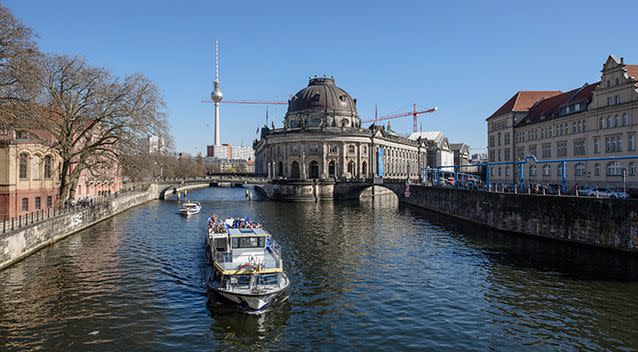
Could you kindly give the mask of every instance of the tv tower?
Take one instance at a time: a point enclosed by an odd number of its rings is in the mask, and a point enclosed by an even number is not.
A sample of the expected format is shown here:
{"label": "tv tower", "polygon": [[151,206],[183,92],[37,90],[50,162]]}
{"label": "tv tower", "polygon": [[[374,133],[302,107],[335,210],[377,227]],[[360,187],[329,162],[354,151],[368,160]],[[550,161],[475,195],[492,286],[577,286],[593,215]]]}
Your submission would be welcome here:
{"label": "tv tower", "polygon": [[216,39],[215,44],[215,74],[214,87],[211,93],[211,99],[214,103],[214,116],[215,120],[214,135],[214,146],[221,146],[220,139],[220,130],[219,109],[220,103],[223,99],[223,95],[221,90],[220,85],[218,74],[218,42]]}

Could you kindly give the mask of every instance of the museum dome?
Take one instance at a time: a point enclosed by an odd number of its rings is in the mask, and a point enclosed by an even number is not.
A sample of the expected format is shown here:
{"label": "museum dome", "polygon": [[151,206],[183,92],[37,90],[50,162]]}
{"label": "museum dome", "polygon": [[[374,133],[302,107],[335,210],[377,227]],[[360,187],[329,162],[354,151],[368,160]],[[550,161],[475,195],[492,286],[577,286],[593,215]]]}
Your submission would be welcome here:
{"label": "museum dome", "polygon": [[288,109],[285,118],[286,127],[292,128],[297,127],[315,127],[319,126],[328,127],[360,127],[360,120],[356,108],[356,99],[354,99],[344,90],[336,86],[334,78],[310,78],[308,86],[296,93],[289,101]]}

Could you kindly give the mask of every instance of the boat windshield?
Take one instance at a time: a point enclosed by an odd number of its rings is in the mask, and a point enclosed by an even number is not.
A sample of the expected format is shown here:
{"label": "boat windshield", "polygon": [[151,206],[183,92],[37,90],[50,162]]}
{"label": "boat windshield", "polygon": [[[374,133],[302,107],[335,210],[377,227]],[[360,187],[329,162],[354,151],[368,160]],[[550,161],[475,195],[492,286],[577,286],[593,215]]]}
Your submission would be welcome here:
{"label": "boat windshield", "polygon": [[245,248],[265,248],[265,237],[261,236],[259,237],[238,237],[232,238],[232,248],[236,249]]}

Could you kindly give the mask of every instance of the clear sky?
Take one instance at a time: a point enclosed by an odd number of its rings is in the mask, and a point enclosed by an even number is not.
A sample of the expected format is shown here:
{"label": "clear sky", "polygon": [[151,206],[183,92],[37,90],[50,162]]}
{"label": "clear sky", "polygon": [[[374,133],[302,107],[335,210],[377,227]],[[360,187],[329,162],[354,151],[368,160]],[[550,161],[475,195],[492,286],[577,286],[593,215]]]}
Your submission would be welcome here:
{"label": "clear sky", "polygon": [[[116,0],[102,1],[68,0],[64,1],[0,0],[39,35],[39,44],[44,51],[83,55],[94,65],[105,66],[122,75],[139,71],[153,79],[164,93],[177,150],[192,153],[203,152],[213,138],[212,105],[199,102],[210,97],[214,72],[214,38],[220,40],[220,78],[224,99],[257,99],[284,100],[305,86],[310,75],[333,75],[338,85],[358,99],[358,112],[364,117],[373,116],[376,103],[380,115],[410,110],[412,102],[424,107],[439,106],[439,112],[421,117],[423,130],[441,130],[454,142],[466,142],[477,152],[486,149],[485,119],[518,90],[568,90],[599,79],[602,65],[609,54],[615,54],[629,63],[638,63],[638,28],[635,23],[638,1],[611,2],[595,1],[431,1],[184,1]],[[265,106],[228,105],[221,106],[221,131],[223,143],[250,145],[255,137],[257,127],[265,122]],[[412,131],[411,117],[392,120],[393,129],[403,133]],[[286,106],[269,106],[269,115],[280,127]]]}

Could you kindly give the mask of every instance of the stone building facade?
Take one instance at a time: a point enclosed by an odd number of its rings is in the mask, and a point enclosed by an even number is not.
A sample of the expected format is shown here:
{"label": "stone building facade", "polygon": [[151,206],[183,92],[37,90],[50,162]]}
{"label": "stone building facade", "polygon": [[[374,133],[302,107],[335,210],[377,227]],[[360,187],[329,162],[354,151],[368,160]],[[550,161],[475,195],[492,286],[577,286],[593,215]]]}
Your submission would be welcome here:
{"label": "stone building facade", "polygon": [[[560,184],[562,179],[562,166],[560,162],[542,162],[542,160],[553,160],[636,156],[636,137],[638,130],[638,65],[628,65],[622,60],[610,55],[602,67],[601,81],[591,84],[587,84],[567,92],[519,92],[488,119],[488,154],[490,162],[521,160],[528,155],[534,155],[539,161],[525,165],[523,177],[526,183]],[[594,160],[566,163],[565,175],[567,187],[571,189],[577,185],[595,184],[622,188],[624,182],[628,188],[638,188],[638,178],[636,171],[637,160]],[[491,183],[517,183],[519,170],[509,165],[495,165],[490,168]],[[522,96],[525,104],[517,103]]]}
{"label": "stone building facade", "polygon": [[269,177],[279,184],[303,184],[308,182],[320,185],[323,198],[332,198],[331,184],[341,181],[363,181],[379,177],[394,179],[418,178],[420,168],[425,166],[427,155],[425,140],[415,140],[388,134],[383,127],[374,125],[369,128],[361,128],[361,122],[356,107],[356,101],[346,91],[336,86],[333,78],[312,78],[307,86],[290,99],[282,128],[262,128],[261,138],[254,143],[256,173]]}
{"label": "stone building facade", "polygon": [[[60,185],[60,171],[61,159],[52,146],[55,140],[48,132],[41,130],[23,130],[4,127],[0,127],[0,219],[13,217],[27,214],[56,206],[58,202],[58,193]],[[79,177],[75,192],[75,199],[115,193],[121,189],[122,181],[119,165],[113,165],[89,172],[84,169]]]}

